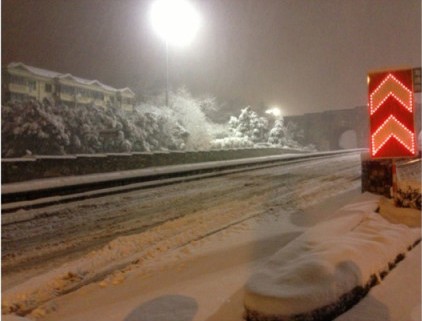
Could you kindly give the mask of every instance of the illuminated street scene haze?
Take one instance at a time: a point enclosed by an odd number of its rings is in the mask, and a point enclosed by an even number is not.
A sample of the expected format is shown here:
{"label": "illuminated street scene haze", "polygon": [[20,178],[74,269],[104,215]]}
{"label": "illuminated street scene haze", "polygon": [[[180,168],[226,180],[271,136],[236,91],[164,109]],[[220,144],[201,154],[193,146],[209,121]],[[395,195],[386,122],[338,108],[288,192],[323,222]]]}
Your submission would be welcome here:
{"label": "illuminated street scene haze", "polygon": [[417,0],[92,0],[2,0],[1,214],[2,320],[7,321],[379,321],[421,321],[421,2]]}

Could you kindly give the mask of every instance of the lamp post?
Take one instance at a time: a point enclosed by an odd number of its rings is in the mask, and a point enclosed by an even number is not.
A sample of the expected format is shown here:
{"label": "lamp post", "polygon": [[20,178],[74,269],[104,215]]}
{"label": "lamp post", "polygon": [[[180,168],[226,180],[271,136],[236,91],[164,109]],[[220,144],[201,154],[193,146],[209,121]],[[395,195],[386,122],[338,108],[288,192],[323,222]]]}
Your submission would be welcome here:
{"label": "lamp post", "polygon": [[169,106],[169,45],[180,47],[186,46],[192,41],[198,30],[200,25],[200,19],[199,15],[193,6],[186,0],[156,0],[151,7],[151,20],[153,27],[160,38],[161,38],[165,41],[166,57],[166,106]]}
{"label": "lamp post", "polygon": [[166,48],[166,84],[165,101],[165,106],[168,107],[169,105],[169,63],[168,46],[168,41],[167,38],[165,42]]}

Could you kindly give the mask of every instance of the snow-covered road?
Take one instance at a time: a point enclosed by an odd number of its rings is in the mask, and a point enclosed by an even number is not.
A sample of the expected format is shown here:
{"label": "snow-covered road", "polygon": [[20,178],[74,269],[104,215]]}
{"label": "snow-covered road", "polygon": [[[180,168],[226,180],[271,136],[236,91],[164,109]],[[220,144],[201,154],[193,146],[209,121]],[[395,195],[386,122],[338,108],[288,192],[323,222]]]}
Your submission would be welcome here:
{"label": "snow-covered road", "polygon": [[[118,288],[127,287],[128,305],[101,316],[101,320],[123,320],[138,299],[142,302],[142,297],[131,295],[131,287],[142,287],[146,299],[172,293],[181,293],[174,286],[180,287],[182,279],[196,291],[209,291],[209,303],[201,303],[201,307],[195,315],[195,320],[203,320],[224,307],[223,303],[238,290],[238,285],[245,281],[255,263],[271,254],[307,228],[330,217],[339,203],[346,203],[352,194],[359,194],[360,178],[360,154],[349,155],[288,165],[163,187],[93,200],[81,201],[75,204],[50,208],[35,220],[2,226],[3,258],[3,275],[2,290],[4,298],[21,297],[18,306],[8,307],[13,311],[29,311],[35,308],[31,315],[52,320],[71,320],[75,307],[71,300],[96,303],[82,310],[88,315],[76,316],[72,320],[89,320],[88,314],[113,307],[113,294]],[[333,196],[336,200],[327,202],[322,212],[312,214],[312,206],[318,205]],[[208,280],[218,295],[214,296],[211,289],[201,287],[202,281],[195,282],[195,275],[201,279]],[[110,295],[103,303],[86,296],[91,291],[95,291],[95,298]],[[214,253],[215,264],[209,261],[207,251]],[[126,281],[133,277],[140,282]],[[127,300],[119,299],[120,304]]]}
{"label": "snow-covered road", "polygon": [[[99,248],[119,236],[135,235],[151,229],[168,220],[185,217],[185,221],[194,217],[195,229],[198,222],[204,220],[203,225],[215,224],[215,219],[221,220],[214,228],[219,229],[249,217],[281,206],[285,209],[302,208],[331,194],[357,186],[359,182],[360,165],[358,154],[288,165],[244,173],[146,190],[59,206],[34,211],[38,219],[2,226],[2,246],[3,289],[27,278],[28,274],[22,272],[28,270],[31,276],[36,273],[46,271],[55,266]],[[172,233],[178,234],[173,226]]]}

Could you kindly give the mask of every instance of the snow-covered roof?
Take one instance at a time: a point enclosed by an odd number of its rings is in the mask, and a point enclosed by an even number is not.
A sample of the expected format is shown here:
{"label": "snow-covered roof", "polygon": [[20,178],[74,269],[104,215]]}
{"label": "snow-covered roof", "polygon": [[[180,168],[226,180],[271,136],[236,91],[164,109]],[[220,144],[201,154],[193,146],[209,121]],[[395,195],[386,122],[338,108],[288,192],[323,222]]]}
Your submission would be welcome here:
{"label": "snow-covered roof", "polygon": [[79,84],[86,85],[95,85],[105,90],[114,92],[118,92],[120,90],[104,84],[103,84],[97,80],[89,80],[74,76],[68,73],[66,74],[61,74],[55,78],[62,79],[68,79],[73,81]]}
{"label": "snow-covered roof", "polygon": [[122,93],[123,92],[129,93],[133,95],[135,95],[135,93],[128,87],[124,87],[126,88],[118,89],[118,91]]}
{"label": "snow-covered roof", "polygon": [[47,70],[35,67],[29,66],[19,62],[17,63],[13,62],[8,65],[8,69],[15,68],[19,68],[19,67],[26,70],[31,73],[35,75],[47,78],[52,78],[59,77],[61,74],[57,72]]}
{"label": "snow-covered roof", "polygon": [[20,62],[11,62],[7,67],[8,69],[17,68],[21,68],[35,75],[51,79],[57,78],[60,79],[70,79],[74,81],[79,84],[86,85],[96,85],[100,87],[105,90],[115,92],[126,92],[135,95],[131,89],[127,87],[121,89],[117,89],[113,87],[104,84],[97,80],[89,80],[82,78],[74,76],[69,73],[64,74],[53,71],[48,70],[26,65]]}

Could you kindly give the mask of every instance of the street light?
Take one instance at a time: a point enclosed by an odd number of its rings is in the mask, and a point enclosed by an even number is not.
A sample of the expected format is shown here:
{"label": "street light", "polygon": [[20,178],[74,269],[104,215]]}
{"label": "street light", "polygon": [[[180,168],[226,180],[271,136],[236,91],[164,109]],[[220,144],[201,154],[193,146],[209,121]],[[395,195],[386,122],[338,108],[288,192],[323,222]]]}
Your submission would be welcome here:
{"label": "street light", "polygon": [[150,15],[153,27],[159,36],[165,41],[166,49],[166,106],[168,106],[169,79],[168,62],[168,50],[169,44],[174,46],[181,47],[188,45],[192,41],[200,26],[200,16],[192,5],[186,0],[156,0],[152,5]]}
{"label": "street light", "polygon": [[267,114],[270,114],[274,116],[277,120],[281,115],[281,110],[277,107],[273,107],[268,109],[264,112]]}

